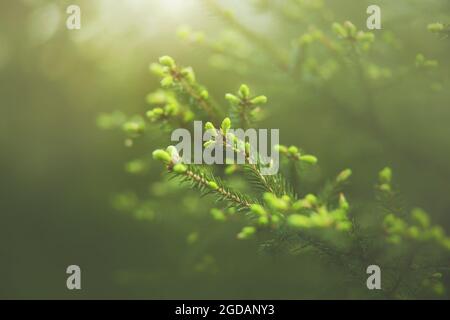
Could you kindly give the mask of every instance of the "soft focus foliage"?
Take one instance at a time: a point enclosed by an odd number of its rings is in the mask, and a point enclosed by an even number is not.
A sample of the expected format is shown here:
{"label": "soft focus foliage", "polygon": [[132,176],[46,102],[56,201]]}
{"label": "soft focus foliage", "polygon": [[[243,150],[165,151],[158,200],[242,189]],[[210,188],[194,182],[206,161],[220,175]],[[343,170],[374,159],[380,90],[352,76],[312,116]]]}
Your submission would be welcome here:
{"label": "soft focus foliage", "polygon": [[[267,100],[267,96],[252,96],[250,88],[243,83],[236,94],[224,94],[230,106],[222,109],[206,88],[198,82],[192,67],[180,67],[171,56],[162,56],[157,64],[151,64],[150,70],[161,79],[160,83],[165,92],[157,91],[149,95],[150,99],[161,101],[161,106],[148,111],[147,115],[152,122],[159,122],[167,128],[189,127],[189,121],[178,121],[180,106],[195,119],[209,120],[205,126],[213,138],[204,144],[205,149],[213,146],[219,142],[237,154],[243,153],[248,164],[240,166],[231,163],[232,171],[225,171],[230,175],[242,170],[249,186],[239,191],[234,190],[219,178],[220,173],[201,166],[184,164],[174,146],[153,151],[153,158],[162,161],[170,173],[202,194],[211,194],[227,208],[233,208],[245,224],[237,234],[237,239],[243,240],[258,236],[265,251],[272,252],[287,250],[299,255],[308,248],[326,256],[334,264],[348,269],[348,277],[355,276],[355,287],[364,277],[358,273],[370,264],[376,264],[393,273],[384,279],[383,290],[384,296],[390,298],[409,298],[427,296],[428,278],[445,266],[450,250],[450,239],[439,226],[431,226],[428,214],[419,208],[411,211],[411,224],[405,220],[403,210],[397,210],[394,196],[397,192],[392,186],[392,170],[387,166],[379,172],[379,181],[376,188],[381,208],[372,209],[383,219],[383,223],[361,226],[367,206],[361,203],[359,209],[352,208],[341,190],[348,181],[352,171],[348,169],[342,171],[317,194],[309,193],[302,196],[297,190],[301,175],[311,169],[301,164],[314,165],[318,162],[315,156],[305,154],[295,146],[277,145],[278,150],[287,160],[286,167],[291,169],[288,175],[289,183],[282,175],[264,176],[260,170],[260,163],[252,164],[246,143],[227,133],[233,124],[241,128],[254,127]],[[362,110],[339,110],[342,116],[357,119],[370,117],[370,125],[367,129],[377,136],[382,132],[381,125],[376,116],[376,83],[382,81],[399,81],[395,78],[406,77],[413,66],[412,62],[401,71],[378,65],[368,53],[376,43],[374,33],[360,30],[350,21],[332,23],[331,32],[310,25],[307,32],[292,42],[291,59],[283,51],[249,29],[214,0],[207,0],[206,4],[216,14],[222,17],[238,35],[250,43],[276,68],[269,72],[283,74],[305,86],[321,91],[325,89],[326,83],[338,77],[340,72],[355,73],[355,79],[361,86],[361,93],[366,101]],[[205,40],[185,26],[177,32],[182,39],[203,45]],[[438,62],[417,53],[414,67],[426,69],[438,67]],[[251,62],[246,71],[258,70],[256,53],[241,56],[241,62]],[[219,221],[226,221],[228,216],[222,209],[212,208],[212,216]],[[233,58],[240,51],[234,47],[221,47],[220,52]],[[444,30],[441,25],[428,25],[428,31],[437,32]],[[435,294],[441,295],[446,291],[440,282],[434,289]],[[130,138],[142,128],[133,123]],[[340,100],[341,92],[332,95],[333,100]],[[231,118],[220,120],[225,110]],[[433,259],[424,258],[431,253],[435,254]],[[322,5],[318,5],[315,10],[322,10]],[[214,51],[215,46],[209,43],[210,49]],[[218,129],[213,125],[222,122]],[[259,192],[251,192],[251,187]]]}

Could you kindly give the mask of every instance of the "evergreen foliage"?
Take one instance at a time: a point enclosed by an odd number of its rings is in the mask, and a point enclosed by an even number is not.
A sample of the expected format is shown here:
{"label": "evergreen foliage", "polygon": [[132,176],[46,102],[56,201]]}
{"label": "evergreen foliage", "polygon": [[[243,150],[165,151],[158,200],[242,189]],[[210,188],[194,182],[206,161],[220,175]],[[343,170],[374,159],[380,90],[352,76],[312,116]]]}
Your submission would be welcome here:
{"label": "evergreen foliage", "polygon": [[[374,189],[377,208],[353,206],[353,201],[346,196],[345,187],[351,181],[352,169],[344,169],[314,192],[304,192],[302,175],[321,163],[316,157],[295,146],[277,145],[283,161],[282,173],[272,176],[261,175],[261,162],[252,165],[249,160],[250,154],[245,141],[239,141],[227,135],[229,128],[255,128],[264,117],[266,105],[270,105],[270,98],[255,92],[243,83],[234,93],[225,93],[224,98],[214,98],[205,86],[199,82],[192,67],[183,67],[170,56],[164,56],[150,66],[151,72],[160,78],[161,87],[147,96],[147,101],[152,107],[143,115],[128,117],[119,112],[99,117],[98,122],[102,128],[121,127],[131,141],[152,132],[157,127],[169,132],[177,128],[191,129],[192,120],[203,120],[214,137],[221,137],[225,147],[244,155],[248,163],[210,166],[183,163],[175,148],[166,146],[153,152],[153,158],[161,162],[170,177],[202,195],[208,195],[218,202],[211,210],[211,216],[219,222],[225,222],[232,218],[241,221],[243,229],[235,236],[241,240],[257,238],[264,252],[281,251],[297,255],[311,249],[319,255],[348,270],[349,277],[359,286],[365,284],[365,269],[372,264],[379,265],[383,271],[382,296],[390,298],[415,298],[441,296],[447,294],[441,277],[449,272],[450,239],[441,227],[432,223],[429,215],[424,210],[404,204],[395,185],[392,170],[388,167],[381,170]],[[418,69],[428,73],[440,64],[418,52],[406,68],[385,67],[373,61],[369,53],[377,46],[395,50],[395,41],[377,39],[374,33],[360,30],[351,22],[333,23],[332,15],[323,5],[322,1],[254,1],[259,10],[273,12],[282,19],[306,26],[304,34],[293,39],[291,48],[283,48],[270,42],[240,22],[234,14],[223,8],[214,0],[204,0],[206,7],[234,31],[239,41],[232,46],[218,40],[210,40],[203,33],[194,31],[185,26],[180,28],[178,34],[181,39],[211,52],[211,62],[221,71],[259,74],[263,65],[285,82],[295,81],[312,90],[323,90],[324,96],[337,103],[336,110],[330,110],[337,118],[346,117],[367,128],[373,135],[383,135],[379,121],[373,112],[374,106],[373,91],[385,82],[392,83]],[[360,113],[339,105],[339,99],[325,89],[329,81],[339,72],[354,73],[366,98],[364,111]],[[141,217],[147,204],[129,196],[123,196],[114,205],[125,210],[130,210]],[[147,162],[137,159],[126,164],[126,170],[134,175],[148,170]],[[449,27],[441,23],[430,23],[426,28],[443,39],[449,35]],[[227,183],[228,178],[236,175],[245,177],[246,186],[237,190]],[[329,30],[320,30],[307,20],[307,15],[329,23]],[[368,224],[365,211],[374,211]],[[217,140],[211,139],[204,147],[211,147]],[[427,155],[413,154],[420,159]],[[264,81],[273,81],[274,76]]]}

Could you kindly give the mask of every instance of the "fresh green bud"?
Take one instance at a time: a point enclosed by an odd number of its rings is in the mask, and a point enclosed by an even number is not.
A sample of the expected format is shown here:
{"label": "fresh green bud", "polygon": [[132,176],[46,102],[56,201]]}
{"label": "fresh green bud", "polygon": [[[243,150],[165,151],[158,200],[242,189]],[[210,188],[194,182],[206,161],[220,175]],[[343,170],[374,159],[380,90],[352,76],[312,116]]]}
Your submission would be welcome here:
{"label": "fresh green bud", "polygon": [[258,215],[263,216],[267,215],[267,213],[263,207],[261,205],[257,204],[255,204],[251,205],[251,208],[250,208],[252,212]]}
{"label": "fresh green bud", "polygon": [[187,171],[187,167],[183,164],[181,163],[176,164],[173,168],[173,170],[176,174],[177,173],[181,174],[186,172]]}
{"label": "fresh green bud", "polygon": [[194,119],[195,115],[191,110],[186,110],[185,112],[184,110],[183,117],[183,121],[186,123],[190,122]]}
{"label": "fresh green bud", "polygon": [[288,148],[286,146],[282,145],[275,145],[275,150],[281,153],[286,154],[288,152]]}
{"label": "fresh green bud", "polygon": [[159,160],[164,162],[167,163],[171,162],[171,160],[172,160],[170,155],[167,151],[160,149],[156,149],[158,150],[153,151],[152,155],[155,160]]}
{"label": "fresh green bud", "polygon": [[173,58],[169,56],[163,56],[159,58],[159,63],[164,66],[166,66],[172,69],[176,66],[175,62]]}
{"label": "fresh green bud", "polygon": [[254,98],[249,101],[253,104],[257,105],[266,104],[267,102],[267,97],[265,96],[258,96]]}
{"label": "fresh green bud", "polygon": [[410,237],[414,239],[418,239],[420,235],[420,231],[416,226],[413,226],[409,227],[407,232],[409,236]]}
{"label": "fresh green bud", "polygon": [[259,119],[261,117],[262,111],[261,107],[257,106],[259,107],[254,107],[250,112],[250,116],[254,118]]}
{"label": "fresh green bud", "polygon": [[136,159],[138,160],[129,161],[131,162],[126,163],[125,168],[126,171],[131,174],[138,174],[142,173],[147,170],[147,166],[146,162],[140,159]]}
{"label": "fresh green bud", "polygon": [[246,155],[250,155],[251,150],[251,146],[249,142],[246,142],[245,145],[245,151]]}
{"label": "fresh green bud", "polygon": [[288,221],[287,219],[289,225],[296,228],[310,228],[312,225],[311,220],[306,216],[298,214],[293,214],[288,217]]}
{"label": "fresh green bud", "polygon": [[300,160],[306,162],[306,163],[314,165],[315,164],[319,161],[318,160],[315,156],[309,155],[303,155],[305,156],[300,156]]}
{"label": "fresh green bud", "polygon": [[430,234],[432,238],[436,240],[440,240],[445,239],[445,233],[441,226],[433,226],[430,230]]}
{"label": "fresh green bud", "polygon": [[337,23],[333,23],[332,28],[335,33],[340,37],[342,38],[346,38],[348,36],[348,32],[347,31],[341,24]]}
{"label": "fresh green bud", "polygon": [[209,132],[212,135],[210,136],[216,137],[217,135],[217,131],[213,124],[211,122],[207,122],[206,124],[205,122],[205,130]]}
{"label": "fresh green bud", "polygon": [[372,33],[371,32],[367,32],[359,31],[356,36],[357,40],[362,41],[369,42],[373,42],[375,38],[375,35]]}
{"label": "fresh green bud", "polygon": [[280,216],[276,215],[272,215],[270,219],[272,220],[270,221],[274,224],[278,224],[279,223],[281,219],[280,220]]}
{"label": "fresh green bud", "polygon": [[149,104],[156,105],[162,105],[167,103],[168,99],[167,95],[164,91],[160,90],[158,90],[158,91],[150,93],[146,96],[146,100]]}
{"label": "fresh green bud", "polygon": [[238,239],[242,239],[241,240],[250,238],[256,231],[256,228],[252,226],[245,226],[237,236]]}
{"label": "fresh green bud", "polygon": [[266,216],[262,216],[258,218],[258,223],[261,225],[267,225],[269,222],[269,218]]}
{"label": "fresh green bud", "polygon": [[104,113],[100,114],[97,118],[97,124],[100,128],[105,129],[110,129],[120,127],[125,121],[126,123],[126,117],[124,113],[117,111],[112,112],[114,113]]}
{"label": "fresh green bud", "polygon": [[213,190],[218,190],[219,188],[218,184],[217,183],[213,181],[209,181],[208,184],[209,187]]}
{"label": "fresh green bud", "polygon": [[133,210],[133,214],[136,219],[139,220],[146,220],[151,221],[155,218],[155,214],[154,210],[150,204],[146,203],[143,203],[145,204],[139,206]]}
{"label": "fresh green bud", "polygon": [[164,114],[164,110],[160,108],[155,108],[152,110],[147,111],[146,116],[151,120],[157,120]]}
{"label": "fresh green bud", "polygon": [[277,198],[274,194],[270,193],[265,193],[263,197],[264,197],[265,202],[271,207],[276,210],[280,210],[283,211],[287,210],[289,206],[288,202],[283,199]]}
{"label": "fresh green bud", "polygon": [[204,127],[206,131],[207,130],[216,130],[214,126],[211,122],[206,122]]}
{"label": "fresh green bud", "polygon": [[218,221],[225,221],[226,219],[226,217],[222,210],[220,210],[216,208],[212,208],[210,212],[214,219]]}
{"label": "fresh green bud", "polygon": [[418,66],[422,66],[424,64],[425,60],[426,60],[424,55],[422,54],[417,54],[416,57],[415,62],[417,67]]}
{"label": "fresh green bud", "polygon": [[186,67],[181,70],[181,74],[186,78],[189,83],[194,83],[196,78],[195,75],[194,71],[193,71],[192,67]]}
{"label": "fresh green bud", "polygon": [[129,211],[134,210],[138,207],[139,203],[139,200],[136,194],[131,192],[127,192],[125,193],[121,193],[114,195],[113,199],[112,200],[112,206],[116,209],[122,211]]}
{"label": "fresh green bud", "polygon": [[297,155],[299,151],[297,147],[295,146],[291,146],[288,148],[288,152],[292,155]]}
{"label": "fresh green bud", "polygon": [[423,210],[419,208],[414,208],[411,213],[412,218],[423,228],[429,228],[430,226],[430,220],[428,214]]}
{"label": "fresh green bud", "polygon": [[311,206],[308,202],[303,199],[301,199],[293,203],[292,208],[292,209],[296,211],[300,210],[304,208],[310,208]]}
{"label": "fresh green bud", "polygon": [[204,100],[208,100],[209,96],[209,92],[206,90],[202,90],[200,93],[200,97]]}
{"label": "fresh green bud", "polygon": [[345,182],[352,174],[352,170],[350,169],[346,169],[342,171],[338,174],[338,175],[336,179],[337,182],[340,183]]}
{"label": "fresh green bud", "polygon": [[400,234],[404,232],[406,228],[406,223],[400,218],[399,218],[392,214],[387,214],[384,219],[383,224],[387,232],[395,234]]}
{"label": "fresh green bud", "polygon": [[441,23],[432,23],[427,26],[428,31],[435,33],[438,33],[443,31],[444,29],[444,25]]}
{"label": "fresh green bud", "polygon": [[241,97],[245,99],[246,98],[248,98],[250,94],[250,90],[248,86],[244,84],[242,84],[239,89],[239,93]]}
{"label": "fresh green bud", "polygon": [[229,93],[228,92],[225,96],[225,99],[231,103],[234,104],[238,104],[240,103],[240,99],[234,95]]}
{"label": "fresh green bud", "polygon": [[[178,105],[175,103],[170,103],[165,106],[165,113],[168,115],[176,115],[178,113],[179,109]],[[159,109],[158,112],[160,112]]]}
{"label": "fresh green bud", "polygon": [[321,214],[313,213],[310,217],[312,225],[316,227],[321,227],[323,228],[331,226],[333,222],[333,218],[326,212],[323,214],[324,213]]}
{"label": "fresh green bud", "polygon": [[123,130],[128,134],[134,136],[136,136],[144,132],[145,128],[145,124],[143,122],[139,121],[130,121],[123,124]]}
{"label": "fresh green bud", "polygon": [[383,183],[388,184],[391,182],[392,178],[392,172],[391,168],[387,167],[384,167],[379,173],[379,180],[383,185]]}
{"label": "fresh green bud", "polygon": [[164,110],[161,108],[155,108],[151,111],[153,111],[153,115],[160,116],[162,116],[164,114]]}
{"label": "fresh green bud", "polygon": [[149,66],[149,70],[154,74],[157,76],[162,77],[166,74],[166,68],[163,66],[157,63],[151,63]]}
{"label": "fresh green bud", "polygon": [[[348,220],[347,216],[347,212],[345,210],[341,209],[338,209],[331,211],[329,214],[329,216],[333,218],[334,220],[339,221],[344,221]],[[328,213],[326,213],[327,214],[328,216]]]}
{"label": "fresh green bud", "polygon": [[313,194],[307,194],[304,199],[305,199],[308,204],[310,204],[310,206],[314,206],[317,205],[318,201],[316,196]]}
{"label": "fresh green bud", "polygon": [[173,77],[169,75],[165,76],[160,82],[160,83],[163,88],[167,88],[172,86],[174,82],[173,79]]}
{"label": "fresh green bud", "polygon": [[349,205],[343,193],[340,193],[339,198],[339,207],[344,210],[347,211],[349,209]]}
{"label": "fresh green bud", "polygon": [[355,25],[351,22],[349,21],[345,21],[343,25],[344,27],[347,31],[350,37],[351,35],[352,37],[356,35],[357,29]]}
{"label": "fresh green bud", "polygon": [[232,164],[228,165],[225,169],[225,173],[226,175],[230,175],[234,173],[238,170],[238,166],[234,164]]}
{"label": "fresh green bud", "polygon": [[418,67],[437,67],[439,64],[437,60],[427,60],[423,54],[417,54],[415,62],[417,68]]}
{"label": "fresh green bud", "polygon": [[221,124],[221,128],[223,132],[223,134],[225,137],[228,131],[231,127],[231,122],[230,118],[226,117],[222,122]]}

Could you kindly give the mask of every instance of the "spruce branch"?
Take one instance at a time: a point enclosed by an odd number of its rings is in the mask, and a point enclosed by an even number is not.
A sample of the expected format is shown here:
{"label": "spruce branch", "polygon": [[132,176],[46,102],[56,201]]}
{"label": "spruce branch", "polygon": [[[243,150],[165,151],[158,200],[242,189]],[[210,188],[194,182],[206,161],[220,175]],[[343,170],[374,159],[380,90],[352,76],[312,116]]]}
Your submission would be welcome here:
{"label": "spruce branch", "polygon": [[167,170],[175,176],[180,178],[185,182],[189,182],[191,186],[205,194],[211,193],[216,195],[218,200],[224,200],[235,206],[240,210],[247,209],[254,203],[249,197],[233,190],[225,186],[221,180],[206,169],[196,165],[189,165],[181,163],[175,148],[169,146],[168,150],[157,149],[153,153],[153,158],[165,163]]}
{"label": "spruce branch", "polygon": [[[238,192],[229,187],[207,167],[182,163],[170,147],[166,150],[156,150],[153,155],[164,163],[171,177],[179,179],[202,194],[210,194],[229,205],[226,211],[216,208],[210,212],[217,221],[225,221],[229,211],[244,211],[248,222],[238,235],[238,239],[247,239],[256,233],[268,231],[269,239],[265,243],[280,251],[284,246],[297,253],[310,247],[348,269],[356,279],[363,267],[375,263],[392,272],[383,291],[391,298],[417,294],[430,289],[442,295],[443,289],[440,272],[448,272],[448,253],[450,249],[450,239],[440,226],[432,224],[428,213],[421,209],[407,207],[392,183],[392,170],[387,167],[381,170],[376,188],[376,197],[379,205],[374,211],[381,216],[380,223],[362,227],[360,216],[369,209],[349,203],[343,189],[352,174],[350,169],[343,170],[320,190],[304,195],[292,191],[291,183],[281,175],[265,176],[261,173],[262,165],[259,155],[252,157],[245,142],[227,134],[232,122],[243,128],[253,127],[261,106],[267,102],[266,96],[251,96],[249,87],[242,84],[236,95],[229,93],[225,96],[230,105],[228,112],[222,111],[209,95],[208,91],[196,81],[192,68],[179,68],[171,57],[164,56],[152,69],[162,77],[161,84],[170,95],[174,94],[177,105],[166,101],[146,114],[152,122],[183,126],[196,117],[210,120],[205,127],[222,139],[223,147],[244,157],[246,164],[229,166],[224,172],[242,169],[244,181],[260,191],[261,196],[249,196],[245,192]],[[374,113],[376,105],[373,94],[381,87],[374,86],[377,80],[387,78],[391,70],[374,64],[366,54],[374,42],[374,34],[357,29],[351,22],[336,23],[331,27],[337,37],[333,38],[327,32],[312,27],[299,38],[294,39],[291,64],[285,61],[284,53],[261,36],[246,27],[213,0],[205,0],[210,9],[222,18],[251,44],[265,53],[279,67],[280,73],[287,73],[295,81],[292,86],[296,91],[303,86],[317,90],[334,108],[329,109],[341,120],[348,121],[387,143],[389,148],[396,149],[418,163],[434,163],[430,165],[434,170],[448,173],[448,167],[435,165],[437,160],[394,142],[381,127]],[[365,113],[356,113],[337,97],[326,90],[327,82],[338,71],[346,67],[353,68],[362,92],[367,99]],[[283,158],[291,165],[295,187],[298,181],[297,170],[301,164],[315,165],[318,158],[304,153],[296,147],[279,145],[278,150]],[[147,126],[140,118],[102,117],[98,123],[105,127],[121,127],[132,138],[146,132]],[[398,82],[412,71],[427,74],[439,65],[438,61],[419,53],[413,66],[395,72],[392,83]],[[250,61],[236,50],[226,50],[203,41],[201,33],[187,35],[194,42],[250,66]],[[429,31],[440,36],[448,36],[448,25],[436,23],[428,26]],[[144,166],[137,162],[127,167],[132,172],[139,172]],[[212,124],[223,119],[225,112],[229,115],[218,130]],[[439,259],[422,260],[430,253],[439,254]],[[412,285],[406,280],[412,278],[421,280]],[[212,146],[214,139],[207,142],[205,146]],[[251,63],[259,64],[254,58]]]}
{"label": "spruce branch", "polygon": [[212,119],[216,119],[221,116],[221,109],[205,88],[196,81],[195,73],[191,67],[178,67],[175,62],[174,59],[168,56],[162,56],[159,60],[159,64],[153,63],[150,67],[153,73],[154,73],[162,78],[161,85],[163,88],[172,89],[179,93],[184,93],[187,97],[187,102],[197,108],[205,112],[208,117]]}
{"label": "spruce branch", "polygon": [[250,96],[250,90],[248,86],[244,84],[242,84],[239,89],[237,95],[229,93],[225,94],[225,99],[229,101],[231,107],[230,112],[230,116],[233,123],[237,123],[240,128],[246,129],[253,125],[259,119],[261,112],[261,106],[267,103],[267,97],[262,95],[258,96]]}
{"label": "spruce branch", "polygon": [[284,178],[279,174],[265,176],[261,170],[262,161],[260,156],[257,152],[253,152],[249,143],[241,140],[227,131],[231,128],[231,121],[229,118],[225,118],[222,122],[221,127],[218,131],[211,122],[205,123],[205,130],[212,130],[212,136],[216,138],[205,143],[205,146],[210,147],[219,141],[225,149],[230,149],[235,153],[242,156],[245,161],[244,168],[244,172],[248,173],[249,182],[263,191],[272,193],[278,196],[287,195],[294,197],[292,190]]}

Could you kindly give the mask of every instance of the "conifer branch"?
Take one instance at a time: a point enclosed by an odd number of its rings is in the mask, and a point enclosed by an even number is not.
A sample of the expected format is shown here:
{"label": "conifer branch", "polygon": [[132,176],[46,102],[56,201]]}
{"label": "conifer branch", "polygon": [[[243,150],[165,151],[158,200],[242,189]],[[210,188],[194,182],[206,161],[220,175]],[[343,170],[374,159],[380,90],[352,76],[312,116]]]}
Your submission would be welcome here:
{"label": "conifer branch", "polygon": [[190,182],[191,186],[199,190],[205,194],[211,193],[217,195],[219,200],[224,200],[235,206],[241,210],[250,208],[251,204],[256,203],[247,196],[234,191],[225,186],[220,179],[216,177],[210,172],[195,165],[188,165],[178,162],[179,157],[177,151],[172,147],[170,147],[166,150],[158,149],[153,152],[153,157],[158,160],[163,161],[166,165],[168,171],[178,177],[182,178],[183,181]]}
{"label": "conifer branch", "polygon": [[[315,248],[320,255],[326,256],[347,269],[356,279],[367,265],[375,263],[392,273],[383,289],[388,296],[396,298],[416,294],[429,289],[438,294],[443,294],[442,272],[446,272],[450,249],[450,238],[440,226],[432,224],[429,215],[424,210],[407,206],[392,183],[392,170],[387,167],[380,171],[376,188],[376,196],[379,206],[372,210],[372,202],[366,206],[348,201],[344,191],[353,171],[346,169],[320,187],[301,195],[297,187],[299,178],[297,169],[306,170],[317,163],[317,158],[293,146],[277,145],[277,150],[290,165],[292,173],[288,182],[281,174],[267,176],[262,174],[263,164],[259,154],[252,154],[245,141],[226,134],[232,123],[244,129],[253,127],[261,115],[261,106],[267,103],[266,96],[251,96],[249,87],[242,84],[236,94],[226,93],[225,98],[231,107],[225,111],[210,97],[206,88],[197,82],[192,68],[179,68],[171,57],[165,56],[150,68],[161,77],[161,85],[165,92],[163,96],[149,98],[155,107],[146,114],[151,122],[183,127],[195,119],[210,120],[204,127],[214,132],[214,137],[221,139],[223,147],[244,158],[244,165],[231,165],[243,171],[244,191],[239,192],[226,186],[217,173],[212,173],[207,167],[182,163],[173,147],[153,152],[154,158],[162,161],[170,175],[181,180],[202,194],[212,194],[217,200],[226,202],[229,211],[239,210],[245,212],[245,225],[237,237],[244,240],[258,233],[269,235],[265,246],[298,253],[308,247]],[[332,24],[333,39],[329,32],[312,27],[300,37],[293,40],[292,61],[288,62],[281,50],[241,23],[214,0],[203,0],[207,6],[253,46],[266,55],[280,70],[278,77],[288,74],[296,90],[306,85],[308,89],[320,90],[321,97],[328,99],[337,119],[349,122],[387,142],[389,148],[399,150],[411,160],[423,163],[435,162],[429,167],[448,173],[448,167],[435,165],[437,160],[389,140],[375,115],[374,92],[382,86],[375,86],[379,80],[391,77],[391,70],[372,63],[366,53],[374,45],[374,33],[359,30],[349,21]],[[348,72],[352,67],[366,101],[364,113],[355,113],[326,89],[329,81],[339,72]],[[103,128],[120,127],[132,138],[142,135],[148,127],[142,117],[128,118],[121,114],[115,114],[113,118],[102,115],[98,121]],[[438,62],[419,53],[414,64],[396,72],[389,85],[409,75],[412,67],[423,74],[438,67]],[[258,65],[257,61],[250,61],[238,52],[217,48],[211,43],[202,43],[205,47],[228,56],[232,60]],[[428,30],[439,37],[449,37],[449,26],[440,22],[428,25]],[[362,222],[366,211],[374,214],[380,222],[365,227]],[[225,210],[214,208],[212,214],[216,220],[225,221],[228,217]],[[145,167],[140,161],[126,165],[129,172],[139,172]],[[429,262],[419,258],[431,251],[440,257]],[[258,190],[261,194],[249,196],[246,191],[250,185]],[[418,283],[412,286],[405,280],[413,277]],[[136,210],[135,198],[131,202],[127,207]],[[228,115],[217,130],[212,123],[218,123]],[[211,146],[217,139],[206,142],[205,147]],[[199,35],[190,36],[200,39]]]}
{"label": "conifer branch", "polygon": [[193,69],[190,67],[179,68],[172,57],[164,56],[159,59],[159,64],[153,63],[151,66],[151,70],[158,76],[162,77],[161,84],[163,88],[173,88],[177,92],[185,93],[188,97],[187,102],[197,108],[204,111],[210,119],[218,119],[221,115],[221,109],[210,95],[208,91],[201,85],[197,81]]}

